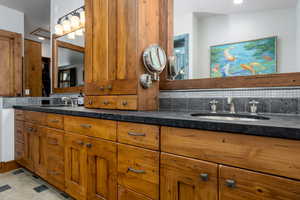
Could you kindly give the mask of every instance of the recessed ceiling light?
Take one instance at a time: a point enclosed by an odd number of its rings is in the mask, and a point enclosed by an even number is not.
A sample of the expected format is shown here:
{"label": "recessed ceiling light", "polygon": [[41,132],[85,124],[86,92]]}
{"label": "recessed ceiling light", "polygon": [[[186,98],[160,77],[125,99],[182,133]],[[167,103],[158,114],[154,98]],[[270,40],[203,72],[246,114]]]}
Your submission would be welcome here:
{"label": "recessed ceiling light", "polygon": [[239,4],[243,4],[244,0],[234,0],[234,4],[241,5]]}
{"label": "recessed ceiling light", "polygon": [[39,40],[45,40],[45,38],[43,37],[38,37]]}

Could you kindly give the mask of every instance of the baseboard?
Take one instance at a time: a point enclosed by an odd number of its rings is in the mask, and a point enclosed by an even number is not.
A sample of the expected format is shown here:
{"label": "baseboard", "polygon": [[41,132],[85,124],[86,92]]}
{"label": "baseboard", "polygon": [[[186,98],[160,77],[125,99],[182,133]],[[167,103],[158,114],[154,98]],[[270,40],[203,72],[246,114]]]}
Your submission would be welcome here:
{"label": "baseboard", "polygon": [[20,168],[20,165],[15,161],[12,161],[8,162],[1,162],[0,165],[0,173],[3,173],[8,172],[12,170]]}

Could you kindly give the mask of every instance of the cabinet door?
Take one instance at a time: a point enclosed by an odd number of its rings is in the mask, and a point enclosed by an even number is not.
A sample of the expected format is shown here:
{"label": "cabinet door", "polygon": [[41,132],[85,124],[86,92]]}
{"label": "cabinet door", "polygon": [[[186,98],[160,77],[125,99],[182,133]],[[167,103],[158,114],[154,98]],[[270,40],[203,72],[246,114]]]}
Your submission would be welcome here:
{"label": "cabinet door", "polygon": [[87,153],[86,149],[85,144],[87,140],[87,137],[75,134],[71,134],[67,133],[69,134],[65,134],[65,180],[66,192],[78,200],[86,199],[87,187]]}
{"label": "cabinet door", "polygon": [[24,167],[32,171],[34,171],[34,135],[36,131],[36,126],[34,125],[29,123],[25,123],[24,134],[25,141],[24,146],[25,157],[24,162]]}
{"label": "cabinet door", "polygon": [[15,123],[15,159],[21,166],[25,165],[25,143],[24,126],[24,122],[22,121],[16,120]]}
{"label": "cabinet door", "polygon": [[152,200],[142,195],[128,189],[123,187],[124,186],[119,186],[118,189],[118,200]]}
{"label": "cabinet door", "polygon": [[218,169],[216,164],[182,157],[167,154],[163,153],[161,156],[161,200],[217,200],[218,196],[218,190],[217,192],[218,184],[217,179]]}
{"label": "cabinet door", "polygon": [[90,139],[86,145],[88,149],[88,175],[87,173],[88,181],[88,200],[117,200],[117,146],[115,143],[103,140],[97,139]]}
{"label": "cabinet door", "polygon": [[47,136],[46,129],[43,127],[39,126],[35,126],[35,130],[33,136],[34,134],[33,141],[33,157],[34,167],[35,173],[42,177],[42,178],[46,178],[47,170],[47,163],[46,165],[47,157]]}
{"label": "cabinet door", "polygon": [[220,176],[219,184],[220,196],[220,200],[277,200],[300,200],[300,182],[292,180],[259,173],[254,172],[225,166],[221,166],[219,174]]}
{"label": "cabinet door", "polygon": [[137,26],[136,17],[137,10],[136,7],[137,3],[136,0],[86,0],[86,12],[87,16],[86,33],[86,58],[85,68],[86,72],[86,94],[89,95],[137,94],[137,84],[135,72],[137,61],[139,60],[136,54],[136,30]]}

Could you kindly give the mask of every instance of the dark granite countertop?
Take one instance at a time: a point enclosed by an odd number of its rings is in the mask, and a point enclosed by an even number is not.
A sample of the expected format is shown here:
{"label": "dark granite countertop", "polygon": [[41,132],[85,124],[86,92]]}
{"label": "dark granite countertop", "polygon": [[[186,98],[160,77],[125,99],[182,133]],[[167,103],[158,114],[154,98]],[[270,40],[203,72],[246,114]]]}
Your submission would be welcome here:
{"label": "dark granite countertop", "polygon": [[141,123],[173,127],[194,129],[214,131],[235,133],[260,136],[289,139],[300,140],[300,115],[272,115],[267,114],[262,116],[271,118],[269,120],[247,121],[235,121],[215,120],[203,119],[191,116],[191,113],[183,112],[171,112],[155,111],[151,112],[131,111],[104,110],[100,109],[87,109],[83,107],[52,107],[30,106],[13,106],[17,109],[41,112],[59,114],[94,118],[130,122]]}

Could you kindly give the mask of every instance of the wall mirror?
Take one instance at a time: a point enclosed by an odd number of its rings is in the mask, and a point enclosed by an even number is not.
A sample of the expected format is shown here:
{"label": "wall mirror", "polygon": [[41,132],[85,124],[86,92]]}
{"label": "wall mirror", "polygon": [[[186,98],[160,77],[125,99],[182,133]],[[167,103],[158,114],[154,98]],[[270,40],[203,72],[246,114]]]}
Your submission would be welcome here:
{"label": "wall mirror", "polygon": [[298,57],[300,50],[300,1],[296,0],[274,0],[271,2],[267,0],[188,0],[188,2],[180,0],[170,0],[171,4],[168,9],[173,9],[172,16],[169,16],[173,22],[170,26],[172,27],[170,31],[173,50],[172,54],[176,56],[176,74],[167,77],[168,81],[162,82],[162,89],[210,88],[231,87],[283,86],[299,84],[300,61]]}
{"label": "wall mirror", "polygon": [[84,70],[85,42],[84,33],[82,29],[80,35],[73,32],[66,35],[55,38],[53,42],[53,46],[55,61],[53,69],[54,84],[54,92],[75,92],[83,89],[84,83]]}

